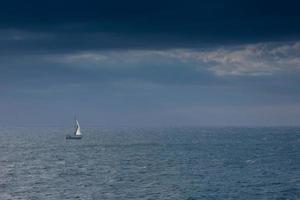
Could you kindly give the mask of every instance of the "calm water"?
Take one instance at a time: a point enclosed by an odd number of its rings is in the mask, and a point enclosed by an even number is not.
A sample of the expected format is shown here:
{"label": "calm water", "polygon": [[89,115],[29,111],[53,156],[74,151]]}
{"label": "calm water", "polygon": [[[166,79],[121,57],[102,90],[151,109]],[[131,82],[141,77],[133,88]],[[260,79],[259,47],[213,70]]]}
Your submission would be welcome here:
{"label": "calm water", "polygon": [[179,128],[157,129],[132,129],[106,130],[98,128],[83,129],[84,136],[83,140],[65,140],[65,136],[71,129],[17,128],[2,129],[0,131],[0,200],[17,199],[33,200],[38,199],[48,200],[81,199],[87,200],[92,199],[140,199],[164,200],[231,199],[245,199],[249,200],[260,199],[300,199],[300,128]]}

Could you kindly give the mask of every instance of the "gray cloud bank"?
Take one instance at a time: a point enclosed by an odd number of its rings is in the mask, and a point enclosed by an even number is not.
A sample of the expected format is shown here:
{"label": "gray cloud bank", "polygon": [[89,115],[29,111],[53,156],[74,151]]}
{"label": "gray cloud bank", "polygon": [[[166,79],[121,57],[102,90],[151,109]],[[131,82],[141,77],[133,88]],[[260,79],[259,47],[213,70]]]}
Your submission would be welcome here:
{"label": "gray cloud bank", "polygon": [[250,76],[271,75],[275,73],[286,72],[299,72],[300,66],[300,42],[275,42],[271,43],[263,43],[240,45],[221,47],[210,49],[178,49],[156,50],[127,50],[98,52],[90,51],[55,56],[49,56],[49,61],[52,61],[75,67],[80,67],[93,70],[109,67],[117,65],[121,68],[125,66],[129,67],[149,62],[149,61],[153,62],[177,63],[181,63],[183,68],[187,65],[193,66],[195,71],[206,69],[219,76]]}

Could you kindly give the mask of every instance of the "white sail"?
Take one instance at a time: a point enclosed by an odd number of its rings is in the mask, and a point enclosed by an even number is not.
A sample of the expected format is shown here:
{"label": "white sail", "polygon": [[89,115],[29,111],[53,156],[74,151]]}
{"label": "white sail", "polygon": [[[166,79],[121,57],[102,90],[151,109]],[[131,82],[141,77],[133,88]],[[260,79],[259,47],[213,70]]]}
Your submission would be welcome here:
{"label": "white sail", "polygon": [[73,133],[77,136],[81,135],[80,126],[78,121],[76,119],[76,124],[75,133]]}

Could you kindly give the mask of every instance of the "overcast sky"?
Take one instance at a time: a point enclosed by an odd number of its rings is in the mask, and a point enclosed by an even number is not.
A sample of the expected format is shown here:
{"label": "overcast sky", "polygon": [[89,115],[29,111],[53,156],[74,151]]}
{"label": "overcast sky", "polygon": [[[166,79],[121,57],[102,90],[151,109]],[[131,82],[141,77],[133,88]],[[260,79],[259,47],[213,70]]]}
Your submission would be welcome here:
{"label": "overcast sky", "polygon": [[83,126],[131,126],[135,127],[148,126],[246,126],[300,125],[300,4],[296,1],[220,0],[186,1],[168,0],[86,1],[31,0],[23,1],[9,0],[0,4],[0,126],[70,126],[75,113]]}

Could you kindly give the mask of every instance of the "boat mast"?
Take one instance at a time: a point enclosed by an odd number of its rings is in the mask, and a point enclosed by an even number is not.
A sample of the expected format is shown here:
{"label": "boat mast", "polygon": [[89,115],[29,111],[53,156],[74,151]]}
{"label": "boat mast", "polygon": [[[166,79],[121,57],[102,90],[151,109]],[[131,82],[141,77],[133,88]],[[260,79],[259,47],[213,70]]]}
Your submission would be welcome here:
{"label": "boat mast", "polygon": [[76,117],[76,113],[74,116],[74,135],[76,135],[77,129]]}

